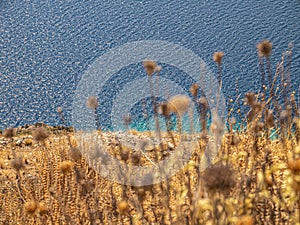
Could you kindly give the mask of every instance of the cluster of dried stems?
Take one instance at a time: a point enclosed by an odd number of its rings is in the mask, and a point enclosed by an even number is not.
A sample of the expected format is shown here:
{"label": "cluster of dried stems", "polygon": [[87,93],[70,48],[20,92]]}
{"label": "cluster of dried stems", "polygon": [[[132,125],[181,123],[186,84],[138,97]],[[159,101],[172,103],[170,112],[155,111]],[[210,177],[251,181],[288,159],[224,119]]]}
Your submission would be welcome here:
{"label": "cluster of dried stems", "polygon": [[[285,62],[286,57],[290,60],[291,48],[282,56],[282,60],[277,66],[274,75],[272,75],[270,58],[272,45],[269,41],[263,41],[257,45],[261,72],[262,90],[257,93],[250,92],[245,95],[243,110],[239,103],[236,113],[234,101],[229,99],[228,130],[222,137],[221,145],[214,163],[204,171],[200,171],[200,164],[204,162],[206,148],[210,138],[208,117],[209,105],[205,96],[200,96],[199,85],[194,83],[190,89],[192,98],[183,95],[173,96],[163,103],[154,97],[159,84],[154,84],[152,78],[156,75],[159,79],[161,68],[155,61],[147,60],[143,62],[149,81],[156,131],[161,143],[148,151],[137,151],[121,144],[111,131],[106,152],[126,164],[143,166],[156,163],[172,154],[182,136],[182,117],[188,110],[192,102],[195,104],[201,126],[198,143],[189,161],[178,173],[159,183],[136,187],[116,183],[103,178],[91,167],[77,143],[72,132],[68,132],[64,129],[54,135],[47,126],[36,127],[29,134],[21,135],[21,129],[7,128],[2,135],[8,140],[6,145],[1,145],[0,154],[0,200],[0,224],[235,224],[239,225],[268,224],[293,224],[300,223],[300,137],[299,103],[295,101],[295,94],[290,89],[290,64]],[[110,132],[101,132],[97,113],[98,101],[96,97],[90,96],[86,105],[93,110],[99,135],[104,138]],[[221,68],[224,52],[217,52],[212,56],[218,66],[219,72],[218,78],[221,85]],[[124,122],[129,133],[139,135],[143,133],[130,130],[131,118],[126,114]],[[107,155],[95,151],[98,162],[105,165],[107,161]],[[171,128],[171,114],[177,115],[177,131]],[[161,131],[159,116],[165,120],[166,132]],[[62,123],[65,127],[62,107],[58,111]],[[268,84],[265,83],[265,74],[268,74]],[[147,136],[154,135],[150,132],[145,132]],[[22,137],[23,143],[16,143]],[[276,81],[281,76],[280,82]]]}

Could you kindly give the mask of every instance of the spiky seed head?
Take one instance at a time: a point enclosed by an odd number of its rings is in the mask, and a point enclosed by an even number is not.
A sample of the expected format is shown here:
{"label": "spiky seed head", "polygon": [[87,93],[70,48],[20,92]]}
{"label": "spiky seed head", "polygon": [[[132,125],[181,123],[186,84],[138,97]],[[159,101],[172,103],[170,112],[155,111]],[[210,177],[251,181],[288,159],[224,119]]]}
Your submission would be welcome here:
{"label": "spiky seed head", "polygon": [[18,171],[24,167],[23,158],[21,157],[20,157],[13,159],[11,162],[11,167],[17,171]]}
{"label": "spiky seed head", "polygon": [[190,87],[190,91],[193,97],[197,97],[199,89],[199,85],[196,83],[195,83]]}
{"label": "spiky seed head", "polygon": [[153,60],[151,60],[147,59],[143,61],[143,64],[146,72],[148,76],[151,76],[154,72],[157,66],[156,62]]}
{"label": "spiky seed head", "polygon": [[295,101],[295,94],[293,92],[290,96],[290,101],[293,102]]}
{"label": "spiky seed head", "polygon": [[257,44],[257,48],[259,56],[262,57],[269,57],[271,55],[272,47],[272,43],[268,40],[264,40],[262,41]]}
{"label": "spiky seed head", "polygon": [[160,103],[160,104],[158,108],[158,112],[164,116],[164,117],[168,117],[170,114],[170,109],[168,103],[169,102],[164,102]]}
{"label": "spiky seed head", "polygon": [[26,202],[24,205],[24,209],[27,214],[32,214],[30,215],[34,214],[37,208],[37,203],[34,201],[28,201],[30,202]]}
{"label": "spiky seed head", "polygon": [[50,134],[49,133],[47,129],[43,127],[37,127],[39,128],[34,129],[32,133],[33,139],[38,142],[42,142],[49,137]]}
{"label": "spiky seed head", "polygon": [[120,214],[120,215],[124,215],[128,212],[129,208],[129,204],[124,200],[120,202],[119,201],[118,207],[117,205],[118,211]]}
{"label": "spiky seed head", "polygon": [[288,113],[287,110],[282,110],[280,113],[280,119],[283,120],[287,118],[288,117]]}
{"label": "spiky seed head", "polygon": [[128,160],[129,156],[129,151],[127,149],[123,148],[122,148],[120,153],[121,159],[125,161],[126,162]]}
{"label": "spiky seed head", "polygon": [[135,152],[131,154],[131,160],[132,164],[136,165],[140,163],[141,158],[141,154],[139,152]]}
{"label": "spiky seed head", "polygon": [[248,215],[245,215],[241,217],[237,220],[236,225],[254,225],[254,223],[255,221],[253,217]]}
{"label": "spiky seed head", "polygon": [[238,135],[234,134],[232,138],[231,145],[236,146],[241,142],[241,141]]}
{"label": "spiky seed head", "polygon": [[39,202],[41,203],[37,203],[39,204],[37,205],[38,211],[40,215],[44,215],[48,213],[48,209],[47,205],[43,202]]}
{"label": "spiky seed head", "polygon": [[246,104],[250,105],[250,106],[254,104],[255,100],[255,93],[251,92],[249,92],[245,94],[245,98]]}
{"label": "spiky seed head", "polygon": [[208,102],[206,98],[205,97],[201,97],[199,100],[199,104],[201,104],[201,106],[205,109],[209,108],[208,107]]}
{"label": "spiky seed head", "polygon": [[224,52],[220,51],[218,52],[214,52],[213,56],[213,60],[219,65],[222,63],[222,59],[224,55]]}
{"label": "spiky seed head", "polygon": [[176,95],[172,97],[171,97],[169,101],[168,102],[168,106],[170,110],[170,111],[175,113],[181,117],[187,112],[189,108],[191,103],[191,99],[187,96],[183,95]]}
{"label": "spiky seed head", "polygon": [[82,154],[79,149],[75,147],[71,147],[70,150],[70,154],[71,158],[75,161],[77,161],[81,160],[82,156]]}
{"label": "spiky seed head", "polygon": [[236,184],[235,176],[235,172],[230,165],[225,165],[221,162],[219,162],[215,164],[206,169],[205,173],[204,171],[203,179],[205,183],[206,188],[211,192],[213,193],[217,192],[225,194],[228,194]]}
{"label": "spiky seed head", "polygon": [[144,201],[145,197],[146,197],[146,193],[144,187],[137,187],[137,188],[136,192],[140,201]]}
{"label": "spiky seed head", "polygon": [[60,166],[60,170],[65,174],[71,172],[73,170],[74,164],[72,161],[64,161],[62,162],[61,162]]}
{"label": "spiky seed head", "polygon": [[266,125],[267,127],[271,127],[275,126],[275,121],[273,113],[273,110],[269,110],[266,117]]}
{"label": "spiky seed head", "polygon": [[16,134],[16,128],[8,128],[3,131],[3,136],[8,139],[9,139],[13,138]]}
{"label": "spiky seed head", "polygon": [[97,97],[93,96],[89,96],[87,100],[87,107],[91,109],[96,109],[98,106],[98,102]]}

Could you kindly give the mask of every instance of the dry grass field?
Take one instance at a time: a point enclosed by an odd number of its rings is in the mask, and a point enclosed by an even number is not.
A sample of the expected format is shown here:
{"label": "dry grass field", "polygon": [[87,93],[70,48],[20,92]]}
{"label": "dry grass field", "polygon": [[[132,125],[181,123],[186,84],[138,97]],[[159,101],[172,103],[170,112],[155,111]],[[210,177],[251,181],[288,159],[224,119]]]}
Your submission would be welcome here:
{"label": "dry grass field", "polygon": [[[133,186],[120,184],[104,178],[88,162],[88,157],[84,154],[72,128],[48,126],[44,124],[5,129],[0,136],[0,224],[155,224],[221,224],[251,225],[258,224],[300,224],[300,134],[299,103],[296,102],[294,93],[286,89],[287,83],[283,72],[289,70],[279,63],[275,74],[271,73],[269,65],[272,45],[267,40],[258,45],[259,58],[261,67],[262,90],[257,93],[247,93],[244,99],[237,100],[244,104],[246,114],[242,116],[240,108],[234,113],[229,106],[228,129],[220,138],[221,144],[212,164],[202,171],[199,166],[205,162],[205,151],[213,133],[224,128],[211,124],[209,128],[206,116],[205,98],[198,99],[198,85],[192,85],[191,92],[196,104],[200,104],[199,118],[202,125],[202,132],[194,135],[198,137],[196,146],[189,160],[178,173],[159,183],[143,186]],[[164,141],[159,145],[146,149],[146,153],[133,149],[119,142],[113,132],[95,131],[104,143],[108,153],[123,163],[142,166],[155,164],[173,154],[179,142],[181,128],[180,119],[176,131],[168,129],[160,134]],[[171,111],[179,117],[186,111],[187,99],[180,95],[178,99],[172,99],[172,104],[161,103],[155,113],[160,112],[165,119],[167,124]],[[156,63],[148,60],[144,65],[148,76],[153,76],[156,70]],[[214,59],[219,69],[219,83],[222,78],[221,68],[223,53],[215,53]],[[129,135],[153,137],[153,132],[138,132],[134,130],[126,130]],[[87,106],[94,110],[97,124],[97,99],[90,97]],[[107,165],[107,158],[95,151],[94,156],[100,164]],[[60,108],[58,112],[63,120],[63,112]],[[126,118],[124,122],[129,125],[130,119]],[[279,79],[279,88],[276,86]],[[153,105],[157,104],[154,98]],[[235,119],[232,115],[237,115]]]}

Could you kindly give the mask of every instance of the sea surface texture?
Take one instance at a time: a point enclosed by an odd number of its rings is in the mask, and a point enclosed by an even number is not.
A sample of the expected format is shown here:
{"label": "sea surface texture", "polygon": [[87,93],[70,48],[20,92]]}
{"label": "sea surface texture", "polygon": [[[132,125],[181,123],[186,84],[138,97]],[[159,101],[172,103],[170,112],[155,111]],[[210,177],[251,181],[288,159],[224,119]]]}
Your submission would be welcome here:
{"label": "sea surface texture", "polygon": [[[298,91],[300,80],[300,1],[296,0],[235,1],[169,0],[128,0],[102,1],[54,0],[49,1],[39,0],[0,0],[0,129],[38,122],[43,122],[53,125],[61,124],[56,107],[62,107],[67,124],[72,125],[71,114],[77,86],[90,65],[102,55],[112,49],[134,41],[157,40],[176,44],[192,51],[202,59],[213,74],[217,75],[217,67],[212,58],[213,51],[224,51],[222,77],[222,89],[225,99],[231,98],[235,99],[239,94],[243,95],[248,91],[258,91],[260,87],[260,73],[256,45],[260,40],[269,39],[273,44],[271,59],[273,75],[276,64],[281,61],[282,53],[288,50],[289,45],[293,47],[290,73],[293,89]],[[103,89],[98,92],[99,105],[98,114],[102,129],[110,129],[111,106],[112,102],[128,82],[144,76],[146,82],[141,82],[141,86],[149,85],[141,62],[137,62],[117,72],[106,82]],[[187,91],[190,85],[195,81],[178,68],[162,63],[161,77],[170,79]],[[137,102],[132,108],[132,114],[142,114],[142,103],[151,101],[149,97],[144,101]],[[236,90],[236,83],[238,83],[238,94]]]}

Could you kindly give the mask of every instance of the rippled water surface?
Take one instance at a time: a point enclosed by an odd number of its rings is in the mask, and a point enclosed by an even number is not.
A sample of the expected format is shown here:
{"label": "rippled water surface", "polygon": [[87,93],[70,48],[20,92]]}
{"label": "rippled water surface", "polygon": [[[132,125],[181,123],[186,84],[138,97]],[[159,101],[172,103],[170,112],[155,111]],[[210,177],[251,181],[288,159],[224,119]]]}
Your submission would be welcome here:
{"label": "rippled water surface", "polygon": [[[135,0],[123,1],[94,1],[27,0],[21,1],[9,0],[0,0],[0,129],[10,126],[15,126],[42,121],[52,124],[58,124],[59,120],[56,110],[61,105],[64,109],[66,118],[69,123],[74,93],[82,76],[89,66],[100,56],[110,49],[132,41],[147,40],[162,40],[177,44],[191,50],[202,58],[216,75],[217,70],[212,59],[212,53],[217,50],[225,51],[223,74],[223,92],[226,97],[235,97],[235,82],[238,77],[240,93],[259,89],[260,79],[256,48],[257,41],[267,38],[273,42],[273,53],[271,59],[273,65],[280,61],[282,52],[286,51],[287,47],[290,42],[294,43],[291,77],[294,89],[299,88],[300,78],[300,1],[269,0],[261,1],[212,1],[180,0],[172,1],[168,0],[156,1]],[[125,84],[134,77],[145,76],[141,64],[137,63],[125,69],[114,75],[104,90],[99,91],[101,122],[104,126],[109,126],[107,119],[110,113],[110,101]],[[181,80],[181,72],[163,65],[162,76],[173,77],[176,82],[187,89],[192,82],[187,79]]]}

